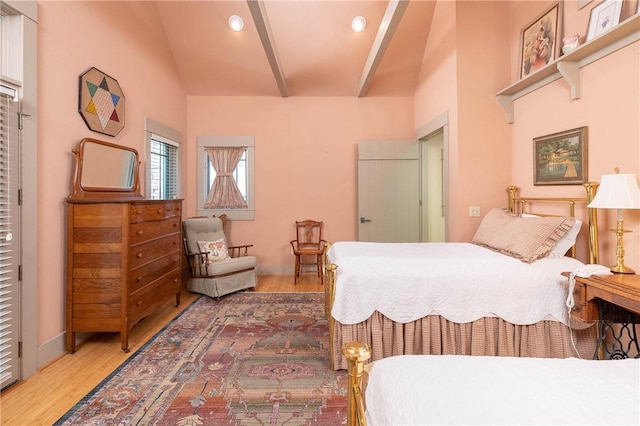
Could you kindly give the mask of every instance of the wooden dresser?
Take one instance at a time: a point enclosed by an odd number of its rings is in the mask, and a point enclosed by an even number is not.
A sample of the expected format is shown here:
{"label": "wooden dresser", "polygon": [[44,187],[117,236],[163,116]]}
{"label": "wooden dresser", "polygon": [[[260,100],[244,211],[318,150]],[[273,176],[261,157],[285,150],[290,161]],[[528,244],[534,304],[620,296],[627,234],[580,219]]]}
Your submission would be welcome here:
{"label": "wooden dresser", "polygon": [[[117,182],[109,182],[107,191],[94,186],[82,186],[83,173],[82,166],[86,169],[94,146],[118,149],[122,147],[99,141],[90,140],[75,152],[77,159],[76,178],[73,183],[72,195],[67,199],[67,238],[66,351],[76,351],[76,332],[120,332],[122,351],[128,352],[128,333],[135,324],[174,297],[176,305],[180,304],[182,247],[181,224],[182,200],[147,200],[140,196],[137,181],[137,151],[124,148],[124,153],[134,152],[136,157],[116,160],[114,164],[127,163],[123,173],[135,173],[135,179],[125,179],[120,190]],[[109,157],[100,151],[99,162]]]}

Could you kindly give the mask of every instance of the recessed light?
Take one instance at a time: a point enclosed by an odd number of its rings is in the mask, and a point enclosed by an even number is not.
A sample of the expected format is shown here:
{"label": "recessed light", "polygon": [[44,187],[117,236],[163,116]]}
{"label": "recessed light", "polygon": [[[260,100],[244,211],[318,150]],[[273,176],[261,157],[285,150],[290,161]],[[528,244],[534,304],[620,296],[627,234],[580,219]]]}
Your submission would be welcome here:
{"label": "recessed light", "polygon": [[244,25],[243,20],[240,16],[236,15],[231,15],[228,21],[229,26],[232,30],[237,32],[242,31]]}
{"label": "recessed light", "polygon": [[353,31],[357,32],[361,32],[365,30],[366,26],[366,19],[362,16],[358,16],[354,17],[351,24]]}

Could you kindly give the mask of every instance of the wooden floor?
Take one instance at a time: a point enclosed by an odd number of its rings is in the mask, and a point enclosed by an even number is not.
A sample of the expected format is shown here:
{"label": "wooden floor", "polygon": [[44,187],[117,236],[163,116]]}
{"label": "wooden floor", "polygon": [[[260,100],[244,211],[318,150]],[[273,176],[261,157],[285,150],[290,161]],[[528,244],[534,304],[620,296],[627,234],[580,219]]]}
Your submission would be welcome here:
{"label": "wooden floor", "polygon": [[[198,295],[184,291],[180,307],[175,307],[173,303],[169,303],[155,313],[144,319],[132,329],[129,338],[130,352],[124,353],[120,348],[120,338],[118,333],[97,333],[78,346],[77,351],[73,354],[67,354],[45,367],[24,381],[12,386],[0,394],[0,425],[51,425],[63,415],[130,356],[145,342],[153,336],[165,325],[186,308]],[[300,278],[294,287],[293,276],[259,276],[256,291],[261,292],[323,292],[324,288],[317,277],[309,274]]]}

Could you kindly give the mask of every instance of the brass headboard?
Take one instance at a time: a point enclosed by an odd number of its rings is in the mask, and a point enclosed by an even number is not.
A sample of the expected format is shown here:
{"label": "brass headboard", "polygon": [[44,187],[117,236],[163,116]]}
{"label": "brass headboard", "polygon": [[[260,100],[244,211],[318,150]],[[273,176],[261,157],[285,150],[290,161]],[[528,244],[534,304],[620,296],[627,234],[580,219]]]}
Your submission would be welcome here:
{"label": "brass headboard", "polygon": [[[583,203],[587,205],[592,201],[595,196],[599,183],[595,182],[588,182],[583,185],[586,191],[586,197],[582,198],[578,197],[565,198],[567,197],[524,197],[518,196],[518,192],[519,188],[515,186],[508,186],[507,189],[509,196],[509,210],[516,214],[533,213],[527,210],[528,203],[536,202],[537,203],[563,203],[567,205],[568,211],[567,216],[575,217],[575,207],[576,203]],[[589,259],[589,263],[598,263],[599,256],[597,226],[597,214],[596,209],[587,208],[588,214],[588,225]],[[571,256],[575,258],[575,246],[571,248]]]}

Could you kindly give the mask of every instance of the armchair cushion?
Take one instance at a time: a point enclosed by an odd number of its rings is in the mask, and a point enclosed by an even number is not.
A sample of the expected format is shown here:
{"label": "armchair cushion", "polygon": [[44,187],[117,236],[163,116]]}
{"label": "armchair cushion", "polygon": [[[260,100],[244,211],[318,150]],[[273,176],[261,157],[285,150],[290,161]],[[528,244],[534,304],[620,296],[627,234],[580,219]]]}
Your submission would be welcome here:
{"label": "armchair cushion", "polygon": [[226,242],[224,238],[221,238],[215,241],[198,241],[198,245],[201,253],[206,253],[209,261],[216,262],[228,259],[230,257],[228,251]]}
{"label": "armchair cushion", "polygon": [[243,257],[232,258],[230,257],[220,262],[211,262],[207,267],[207,272],[209,276],[216,276],[228,274],[247,269],[255,268],[257,264],[257,260],[255,256],[241,256]]}

